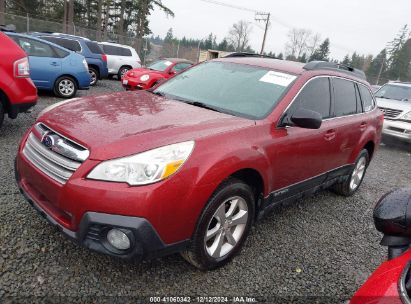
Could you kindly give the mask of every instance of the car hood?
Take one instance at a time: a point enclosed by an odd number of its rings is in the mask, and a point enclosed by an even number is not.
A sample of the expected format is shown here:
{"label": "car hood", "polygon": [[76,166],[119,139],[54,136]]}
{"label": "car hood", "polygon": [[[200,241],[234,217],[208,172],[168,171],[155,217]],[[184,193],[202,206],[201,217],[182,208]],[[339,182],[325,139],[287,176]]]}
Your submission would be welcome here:
{"label": "car hood", "polygon": [[39,121],[65,136],[86,147],[90,150],[90,159],[102,160],[126,156],[169,144],[198,139],[215,134],[254,125],[254,121],[217,112],[194,106],[181,102],[164,98],[145,91],[136,92],[121,92],[98,96],[73,99],[51,110],[40,117]]}
{"label": "car hood", "polygon": [[378,107],[388,108],[393,109],[401,110],[405,112],[406,111],[411,111],[411,101],[403,101],[392,99],[378,98],[379,97],[376,98]]}

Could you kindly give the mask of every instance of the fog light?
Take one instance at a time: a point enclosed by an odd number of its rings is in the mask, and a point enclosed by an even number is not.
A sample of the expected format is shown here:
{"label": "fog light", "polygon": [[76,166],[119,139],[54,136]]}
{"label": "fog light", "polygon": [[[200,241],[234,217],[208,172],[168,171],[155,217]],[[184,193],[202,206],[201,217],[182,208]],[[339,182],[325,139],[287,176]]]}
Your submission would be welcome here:
{"label": "fog light", "polygon": [[128,236],[122,231],[118,229],[111,229],[107,234],[107,240],[111,246],[112,245],[115,248],[121,250],[126,250],[130,248],[130,240]]}

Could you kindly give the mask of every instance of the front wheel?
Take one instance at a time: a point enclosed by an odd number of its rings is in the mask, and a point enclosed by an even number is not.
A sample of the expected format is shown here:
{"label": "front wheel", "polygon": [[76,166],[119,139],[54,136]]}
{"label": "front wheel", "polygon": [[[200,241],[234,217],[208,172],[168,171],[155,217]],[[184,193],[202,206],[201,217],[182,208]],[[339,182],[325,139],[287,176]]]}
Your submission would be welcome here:
{"label": "front wheel", "polygon": [[210,199],[202,214],[193,237],[191,247],[187,250],[182,252],[182,256],[190,263],[196,267],[203,270],[211,270],[222,266],[229,262],[240,250],[249,233],[254,218],[255,208],[255,202],[253,193],[250,187],[241,181],[236,179],[229,179],[219,187]]}
{"label": "front wheel", "polygon": [[354,166],[350,173],[349,178],[343,182],[334,185],[333,190],[338,194],[345,196],[351,196],[357,191],[361,184],[364,178],[369,162],[369,154],[367,150],[363,149],[358,156]]}
{"label": "front wheel", "polygon": [[130,67],[124,66],[122,66],[118,72],[118,76],[117,74],[118,80],[122,80],[121,79],[130,69]]}
{"label": "front wheel", "polygon": [[72,78],[67,76],[63,76],[59,78],[58,78],[55,83],[54,90],[55,95],[56,95],[63,98],[71,98],[75,96],[77,92],[77,86],[75,80]]}

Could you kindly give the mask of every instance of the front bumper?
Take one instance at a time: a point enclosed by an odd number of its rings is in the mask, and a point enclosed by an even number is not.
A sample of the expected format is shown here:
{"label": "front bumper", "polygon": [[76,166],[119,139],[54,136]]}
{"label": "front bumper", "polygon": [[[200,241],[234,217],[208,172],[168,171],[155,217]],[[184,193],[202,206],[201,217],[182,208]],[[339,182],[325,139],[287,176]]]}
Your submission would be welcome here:
{"label": "front bumper", "polygon": [[386,119],[385,118],[384,123],[383,132],[382,130],[383,135],[397,138],[403,141],[411,143],[411,123],[409,122],[394,120],[390,120]]}
{"label": "front bumper", "polygon": [[[86,212],[83,216],[81,220],[77,231],[73,231],[65,227],[57,221],[38,203],[25,190],[20,180],[17,168],[15,168],[15,176],[20,191],[24,197],[35,210],[52,225],[56,227],[61,233],[71,240],[79,245],[99,253],[124,259],[131,259],[139,261],[146,259],[156,258],[181,251],[188,246],[189,242],[188,240],[172,244],[165,244],[149,221],[143,218],[117,215],[94,212]],[[129,250],[121,251],[111,246],[107,241],[106,237],[109,230],[115,228],[127,231],[130,237],[131,247]]]}

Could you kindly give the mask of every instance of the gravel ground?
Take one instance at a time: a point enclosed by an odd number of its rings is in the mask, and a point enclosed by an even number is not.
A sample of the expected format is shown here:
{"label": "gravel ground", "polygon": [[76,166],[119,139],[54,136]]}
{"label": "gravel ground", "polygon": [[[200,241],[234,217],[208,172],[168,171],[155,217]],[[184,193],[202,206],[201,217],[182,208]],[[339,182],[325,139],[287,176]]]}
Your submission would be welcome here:
{"label": "gravel ground", "polygon": [[[356,290],[385,258],[386,249],[378,245],[381,237],[374,229],[372,219],[372,208],[381,195],[393,188],[411,185],[409,166],[411,160],[410,147],[381,146],[369,168],[364,182],[359,192],[351,198],[342,198],[330,192],[324,192],[291,205],[281,207],[254,227],[242,253],[224,268],[209,272],[201,272],[190,266],[178,255],[141,263],[127,263],[90,252],[73,244],[37,215],[18,192],[14,179],[13,161],[21,136],[33,123],[39,111],[59,99],[43,93],[33,113],[21,116],[16,120],[6,119],[0,134],[0,297],[13,301],[35,296],[38,301],[91,302],[149,302],[151,296],[248,296],[269,302],[291,300],[333,302],[339,303],[351,297]],[[121,89],[118,81],[102,81],[95,87],[78,95],[99,94]]]}

